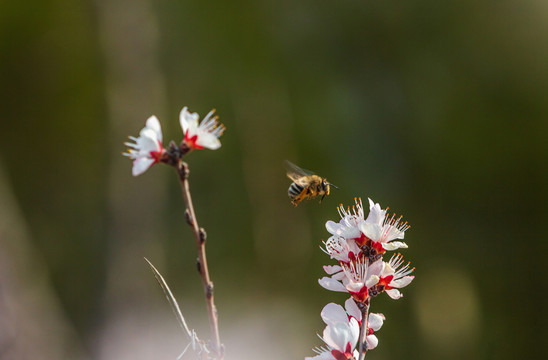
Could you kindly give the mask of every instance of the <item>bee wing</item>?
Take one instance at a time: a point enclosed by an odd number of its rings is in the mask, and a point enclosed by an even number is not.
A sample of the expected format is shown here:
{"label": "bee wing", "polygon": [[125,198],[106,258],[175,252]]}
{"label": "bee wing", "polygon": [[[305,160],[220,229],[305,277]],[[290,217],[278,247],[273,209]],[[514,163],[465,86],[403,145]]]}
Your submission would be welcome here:
{"label": "bee wing", "polygon": [[287,160],[285,160],[285,166],[287,171],[286,175],[292,180],[295,181],[304,176],[308,176],[313,175],[315,174],[312,172],[301,168]]}

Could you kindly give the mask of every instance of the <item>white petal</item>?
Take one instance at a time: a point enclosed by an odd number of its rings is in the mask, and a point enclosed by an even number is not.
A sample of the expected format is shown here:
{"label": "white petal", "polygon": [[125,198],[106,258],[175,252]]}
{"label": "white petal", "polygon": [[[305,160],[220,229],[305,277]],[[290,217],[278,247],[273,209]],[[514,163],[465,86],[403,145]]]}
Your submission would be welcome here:
{"label": "white petal", "polygon": [[340,236],[344,237],[348,239],[355,239],[360,238],[361,234],[361,231],[357,228],[359,227],[343,227],[340,231]]}
{"label": "white petal", "polygon": [[369,313],[368,324],[368,328],[370,328],[374,330],[374,331],[378,331],[382,326],[385,319],[384,315],[383,314],[375,313],[371,313],[370,315]]}
{"label": "white petal", "polygon": [[380,276],[384,278],[388,276],[393,275],[395,272],[393,268],[391,267],[389,263],[384,263],[384,267],[382,272]]}
{"label": "white petal", "polygon": [[146,127],[154,131],[156,134],[157,139],[161,142],[162,142],[162,134],[161,127],[159,121],[156,116],[152,116],[148,118],[146,123]]}
{"label": "white petal", "polygon": [[359,293],[366,285],[364,283],[360,282],[353,282],[349,281],[351,282],[345,282],[346,288],[349,292],[355,293]]}
{"label": "white petal", "polygon": [[319,284],[326,289],[331,291],[342,292],[348,292],[343,284],[338,281],[334,280],[331,278],[327,277],[323,277],[323,278],[318,280]]}
{"label": "white petal", "polygon": [[214,135],[208,132],[204,132],[200,131],[197,139],[196,144],[202,147],[207,148],[213,150],[215,150],[221,147],[221,143],[218,138]]}
{"label": "white petal", "polygon": [[145,172],[148,168],[154,164],[154,160],[149,158],[140,157],[135,160],[134,159],[132,171],[133,176],[137,176]]}
{"label": "white petal", "polygon": [[196,128],[198,127],[198,123],[199,115],[196,113],[190,113],[187,109],[187,107],[185,107],[181,110],[180,115],[180,124],[184,134],[191,128],[195,129]]}
{"label": "white petal", "polygon": [[345,307],[347,314],[355,318],[359,321],[361,321],[362,315],[362,314],[352,297],[350,298],[345,301]]}
{"label": "white petal", "polygon": [[351,339],[350,341],[352,349],[355,348],[356,345],[359,338],[360,327],[358,322],[355,318],[351,318],[349,323],[351,331]]}
{"label": "white petal", "polygon": [[321,312],[321,316],[324,322],[328,325],[333,324],[339,322],[348,322],[348,317],[344,309],[341,305],[333,303],[329,303],[323,308]]}
{"label": "white petal", "polygon": [[323,333],[323,339],[329,346],[342,352],[344,352],[346,345],[351,339],[351,329],[348,323],[340,323],[342,322],[326,326]]}
{"label": "white petal", "polygon": [[394,242],[382,243],[383,248],[386,250],[391,251],[401,248],[408,248],[408,246],[406,243],[397,241],[392,241]]}
{"label": "white petal", "polygon": [[345,273],[345,272],[341,271],[341,272],[335,274],[331,277],[335,280],[341,281],[346,279],[347,281],[347,277]]}
{"label": "white petal", "polygon": [[332,355],[330,351],[325,351],[314,357],[305,357],[305,360],[336,360],[334,356]]}
{"label": "white petal", "polygon": [[361,232],[370,239],[374,241],[378,241],[381,236],[382,227],[380,225],[367,222],[361,222],[359,226]]}
{"label": "white petal", "polygon": [[381,227],[385,217],[386,211],[381,209],[380,205],[377,203],[375,204],[371,199],[367,199],[369,200],[370,210],[369,214],[365,222],[371,223],[377,225]]}
{"label": "white petal", "polygon": [[337,265],[332,265],[334,266],[328,265],[324,265],[326,266],[323,266],[324,271],[329,275],[331,275],[339,272],[343,270],[341,266]]}
{"label": "white petal", "polygon": [[140,136],[137,140],[137,145],[140,150],[147,155],[152,151],[160,151],[160,144],[158,141],[157,134],[151,129],[145,128],[141,131]]}
{"label": "white petal", "polygon": [[367,349],[367,350],[371,350],[377,347],[378,343],[378,338],[374,335],[368,335],[367,337],[366,335]]}
{"label": "white petal", "polygon": [[375,285],[379,282],[380,278],[378,276],[374,275],[370,277],[367,280],[365,285],[369,288]]}
{"label": "white petal", "polygon": [[333,235],[338,235],[338,232],[341,227],[342,227],[341,224],[335,222],[330,220],[331,221],[327,221],[325,226],[326,226],[327,231]]}
{"label": "white petal", "polygon": [[400,290],[394,289],[390,289],[385,291],[391,298],[396,300],[402,297],[403,295],[398,291]]}
{"label": "white petal", "polygon": [[398,288],[401,288],[406,286],[409,285],[414,278],[414,276],[404,276],[403,278],[391,281],[390,286]]}

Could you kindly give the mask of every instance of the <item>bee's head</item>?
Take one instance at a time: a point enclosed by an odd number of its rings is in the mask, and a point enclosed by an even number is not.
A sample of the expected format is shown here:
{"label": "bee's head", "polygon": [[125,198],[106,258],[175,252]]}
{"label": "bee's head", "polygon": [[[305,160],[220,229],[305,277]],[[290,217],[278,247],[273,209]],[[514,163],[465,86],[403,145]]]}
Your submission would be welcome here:
{"label": "bee's head", "polygon": [[329,183],[324,179],[323,181],[325,184],[326,194],[329,195],[330,191],[330,187],[332,187],[336,189],[340,189],[338,187],[334,185]]}
{"label": "bee's head", "polygon": [[330,193],[330,184],[326,179],[322,179],[321,188],[323,192],[327,195],[331,194]]}

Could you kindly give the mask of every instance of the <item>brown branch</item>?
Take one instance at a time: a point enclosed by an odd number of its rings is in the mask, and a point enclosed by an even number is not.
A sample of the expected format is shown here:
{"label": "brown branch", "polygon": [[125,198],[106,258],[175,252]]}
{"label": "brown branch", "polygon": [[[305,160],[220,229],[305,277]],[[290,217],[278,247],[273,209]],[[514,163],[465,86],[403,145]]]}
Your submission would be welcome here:
{"label": "brown branch", "polygon": [[370,303],[368,298],[365,303],[359,304],[362,312],[362,321],[358,343],[359,349],[359,353],[358,360],[364,360],[367,352],[367,345],[366,338],[368,334],[369,329],[368,328],[368,315]]}
{"label": "brown branch", "polygon": [[208,312],[210,327],[212,335],[212,340],[218,360],[222,360],[224,356],[220,339],[218,325],[218,317],[216,308],[214,303],[213,288],[213,283],[210,279],[207,262],[205,244],[207,234],[204,229],[199,227],[196,217],[189,188],[188,175],[189,177],[189,169],[186,163],[180,160],[177,167],[182,191],[186,207],[185,216],[186,221],[192,228],[195,238],[198,252],[197,267],[202,279]]}

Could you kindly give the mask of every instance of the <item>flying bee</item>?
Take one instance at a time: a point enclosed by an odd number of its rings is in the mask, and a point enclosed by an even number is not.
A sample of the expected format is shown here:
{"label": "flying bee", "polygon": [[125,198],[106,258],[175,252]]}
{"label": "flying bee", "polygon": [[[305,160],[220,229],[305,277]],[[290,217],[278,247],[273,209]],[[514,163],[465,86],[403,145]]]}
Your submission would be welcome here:
{"label": "flying bee", "polygon": [[309,199],[313,199],[318,196],[322,196],[319,203],[321,203],[325,196],[330,194],[330,187],[339,188],[334,185],[329,183],[326,179],[308,171],[302,169],[296,165],[286,160],[285,163],[287,170],[287,176],[294,182],[289,186],[288,193],[292,203],[296,207],[302,200]]}

